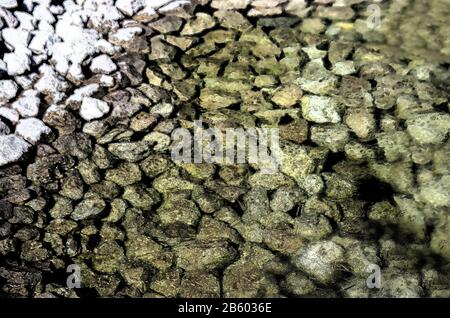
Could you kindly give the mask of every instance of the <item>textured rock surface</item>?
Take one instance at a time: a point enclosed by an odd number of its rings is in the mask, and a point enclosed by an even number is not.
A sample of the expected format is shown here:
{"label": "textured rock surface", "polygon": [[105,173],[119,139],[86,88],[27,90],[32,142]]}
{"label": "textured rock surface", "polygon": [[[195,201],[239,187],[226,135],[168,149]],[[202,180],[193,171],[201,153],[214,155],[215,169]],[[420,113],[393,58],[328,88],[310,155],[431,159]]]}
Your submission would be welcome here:
{"label": "textured rock surface", "polygon": [[[301,0],[210,0],[24,1],[0,0],[0,174],[0,297],[348,297],[449,297],[450,169],[449,63],[448,0],[378,2],[384,16],[379,30],[367,27],[369,1]],[[182,163],[171,160],[172,134],[178,127],[193,131],[194,121],[201,119],[205,128],[278,128],[283,160],[274,174],[264,174],[262,165],[245,163],[227,165],[222,162]],[[66,287],[67,265],[78,264],[82,277],[82,289]],[[369,290],[366,283],[371,265],[381,266],[382,288]]]}

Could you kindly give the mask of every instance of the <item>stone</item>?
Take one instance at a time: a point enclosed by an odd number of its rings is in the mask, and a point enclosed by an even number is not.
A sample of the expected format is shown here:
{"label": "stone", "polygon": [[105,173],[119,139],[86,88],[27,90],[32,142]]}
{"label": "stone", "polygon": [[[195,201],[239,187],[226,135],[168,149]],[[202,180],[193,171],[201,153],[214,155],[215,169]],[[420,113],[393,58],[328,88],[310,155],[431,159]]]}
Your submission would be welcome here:
{"label": "stone", "polygon": [[117,70],[117,66],[116,65],[108,55],[104,54],[101,55],[96,57],[92,60],[90,67],[90,69],[93,73],[108,74],[109,74]]}
{"label": "stone", "polygon": [[311,141],[319,145],[327,148],[334,152],[342,151],[348,142],[350,138],[349,131],[345,125],[340,124],[338,125],[314,126],[311,129]]}
{"label": "stone", "polygon": [[180,286],[180,297],[189,298],[215,298],[220,297],[220,282],[218,278],[213,274],[205,273],[201,271],[192,271],[184,273]]}
{"label": "stone", "polygon": [[84,189],[84,184],[82,180],[80,175],[78,173],[74,173],[66,177],[62,184],[62,188],[60,192],[61,195],[73,200],[79,200],[83,197],[84,193],[83,191]]}
{"label": "stone", "polygon": [[120,270],[122,266],[125,259],[124,251],[121,246],[114,241],[107,241],[100,244],[94,251],[92,259],[93,268],[99,272],[112,274]]}
{"label": "stone", "polygon": [[13,9],[17,7],[18,5],[17,0],[0,0],[0,7],[3,7],[7,9]]}
{"label": "stone", "polygon": [[106,207],[105,201],[96,196],[90,198],[86,198],[77,205],[71,215],[71,218],[76,221],[78,221],[93,217],[101,213]]}
{"label": "stone", "polygon": [[298,257],[297,255],[292,259],[293,263],[308,274],[316,279],[320,282],[326,284],[331,282],[335,279],[339,269],[339,265],[344,262],[345,250],[339,245],[331,241],[318,241],[300,250]]}
{"label": "stone", "polygon": [[222,10],[217,11],[213,14],[219,21],[222,26],[229,29],[234,29],[240,31],[245,31],[251,29],[252,27],[251,23],[240,13],[236,11],[230,10],[230,8],[225,8]]}
{"label": "stone", "polygon": [[185,224],[188,226],[194,226],[197,224],[201,214],[194,202],[186,199],[180,199],[172,198],[165,201],[157,211],[161,224],[165,225],[181,223],[181,224]]}
{"label": "stone", "polygon": [[281,87],[280,89],[276,90],[272,97],[272,101],[279,106],[284,108],[288,108],[292,107],[299,102],[302,96],[302,92],[300,88],[296,85],[292,85],[290,86]]}
{"label": "stone", "polygon": [[225,241],[199,242],[201,241],[187,241],[189,242],[182,243],[174,247],[174,250],[177,257],[177,265],[182,268],[189,271],[192,270],[200,270],[205,271],[223,268],[232,262],[237,255],[236,250],[229,244]]}
{"label": "stone", "polygon": [[162,41],[162,38],[154,37],[151,40],[151,52],[149,56],[150,61],[151,60],[171,60],[175,57],[176,53],[176,49],[172,46]]}
{"label": "stone", "polygon": [[240,98],[236,95],[232,94],[228,94],[218,91],[206,88],[201,90],[200,97],[200,107],[210,110],[215,110],[228,107],[240,101]]}
{"label": "stone", "polygon": [[18,87],[16,83],[14,81],[10,80],[0,80],[0,102],[6,102],[14,98],[16,95],[18,91]]}
{"label": "stone", "polygon": [[308,122],[303,119],[297,119],[287,124],[280,126],[279,131],[281,139],[292,141],[298,144],[302,144],[308,139],[309,129]]}
{"label": "stone", "polygon": [[11,133],[10,129],[7,124],[3,123],[0,119],[0,135],[7,135]]}
{"label": "stone", "polygon": [[127,186],[122,197],[136,208],[141,210],[148,211],[160,201],[158,193],[154,189],[145,187],[142,185],[139,184],[135,185]]}
{"label": "stone", "polygon": [[7,107],[0,107],[0,117],[7,119],[9,121],[13,124],[17,124],[17,123],[19,120],[19,113],[15,110],[11,108]]}
{"label": "stone", "polygon": [[407,130],[410,135],[417,143],[422,144],[441,144],[447,137],[449,133],[450,129],[450,115],[441,113],[431,113],[429,114],[421,114],[414,117],[406,121],[407,126]]}
{"label": "stone", "polygon": [[214,27],[216,23],[213,17],[205,13],[199,13],[196,14],[194,19],[188,21],[184,27],[181,32],[181,35],[193,35],[197,34]]}
{"label": "stone", "polygon": [[51,129],[43,123],[40,119],[34,118],[26,118],[28,119],[23,119],[19,121],[16,127],[15,133],[20,136],[27,141],[32,144],[36,144],[40,141],[42,137],[51,133]]}
{"label": "stone", "polygon": [[34,90],[28,90],[23,92],[21,96],[13,103],[11,105],[12,108],[18,111],[21,117],[37,117],[39,110],[40,100],[38,92]]}
{"label": "stone", "polygon": [[17,136],[13,135],[0,135],[0,143],[2,146],[0,149],[0,166],[19,160],[30,148],[30,144],[29,144],[21,138]]}
{"label": "stone", "polygon": [[300,184],[307,175],[313,172],[314,166],[314,162],[312,158],[307,154],[306,148],[293,144],[286,144],[282,149],[282,158],[280,170],[285,174],[291,177],[295,180]]}
{"label": "stone", "polygon": [[6,63],[7,67],[7,71],[8,75],[13,76],[21,75],[30,70],[30,66],[31,62],[29,57],[28,56],[28,55],[21,51],[17,52],[4,54],[3,61]]}
{"label": "stone", "polygon": [[159,115],[164,118],[168,118],[172,113],[174,109],[174,107],[172,104],[168,103],[159,103],[151,108],[150,111],[152,114]]}
{"label": "stone", "polygon": [[357,70],[356,69],[353,61],[342,61],[334,64],[332,70],[333,73],[340,76],[344,76],[356,73]]}
{"label": "stone", "polygon": [[174,32],[180,30],[183,23],[183,20],[180,18],[172,16],[167,16],[163,18],[149,24],[150,28],[154,29],[163,34],[166,34]]}
{"label": "stone", "polygon": [[150,238],[143,235],[129,237],[125,243],[126,250],[126,254],[127,258],[133,261],[135,260],[143,262],[156,268],[163,271],[168,269],[172,265],[173,261],[173,257],[172,253],[166,250],[159,244],[154,241]]}
{"label": "stone", "polygon": [[125,187],[131,185],[140,181],[142,177],[142,175],[138,165],[131,163],[122,163],[115,169],[111,169],[106,171],[105,179],[114,182],[120,186]]}
{"label": "stone", "polygon": [[107,114],[110,110],[110,107],[107,102],[102,101],[94,98],[88,97],[84,97],[82,101],[81,107],[80,110],[80,116],[84,119],[88,121],[92,121],[91,120],[100,118]]}
{"label": "stone", "polygon": [[120,0],[116,1],[115,6],[123,13],[128,16],[132,16],[137,12],[144,7],[144,3],[146,3],[142,0]]}
{"label": "stone", "polygon": [[373,136],[376,129],[376,123],[374,114],[368,109],[349,109],[347,114],[345,116],[344,121],[349,128],[361,139],[368,139]]}
{"label": "stone", "polygon": [[301,100],[303,117],[307,120],[318,123],[340,123],[341,119],[338,109],[337,101],[331,97],[318,96],[308,95],[309,96],[304,96]]}
{"label": "stone", "polygon": [[251,0],[212,0],[211,5],[212,8],[222,10],[224,10],[245,9],[251,2]]}
{"label": "stone", "polygon": [[108,150],[115,156],[121,159],[125,160],[129,162],[136,162],[146,158],[149,154],[151,150],[148,143],[144,141],[140,141],[138,142],[129,142],[113,143],[108,145]]}

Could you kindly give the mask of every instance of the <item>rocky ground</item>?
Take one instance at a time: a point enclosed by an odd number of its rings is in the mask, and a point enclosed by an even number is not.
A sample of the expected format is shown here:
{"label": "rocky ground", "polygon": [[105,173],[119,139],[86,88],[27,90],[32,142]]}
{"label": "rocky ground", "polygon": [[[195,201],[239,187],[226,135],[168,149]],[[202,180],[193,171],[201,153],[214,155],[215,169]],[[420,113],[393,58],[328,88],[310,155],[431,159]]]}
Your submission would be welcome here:
{"label": "rocky ground", "polygon": [[[450,297],[450,103],[450,44],[449,31],[450,0],[410,0],[376,1],[352,0],[64,0],[0,0],[0,297]],[[283,160],[278,173],[266,175],[257,164],[183,164],[171,161],[172,132],[179,127],[191,129],[198,118],[209,128],[279,127]],[[72,289],[66,286],[67,267],[73,263],[81,268],[81,288]],[[368,29],[369,5],[376,3],[381,7],[382,21],[380,29]],[[369,289],[366,283],[372,263],[381,267],[381,288]]]}

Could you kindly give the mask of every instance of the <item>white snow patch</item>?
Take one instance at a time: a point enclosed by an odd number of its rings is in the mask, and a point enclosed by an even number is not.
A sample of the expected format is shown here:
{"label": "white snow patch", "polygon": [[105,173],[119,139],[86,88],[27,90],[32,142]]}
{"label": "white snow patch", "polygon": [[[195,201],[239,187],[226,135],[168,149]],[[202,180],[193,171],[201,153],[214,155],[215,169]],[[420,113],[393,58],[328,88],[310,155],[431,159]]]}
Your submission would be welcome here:
{"label": "white snow patch", "polygon": [[19,160],[26,151],[30,148],[30,144],[29,144],[21,138],[15,135],[7,135],[5,136],[0,136],[0,145],[3,145],[0,148],[0,166]]}
{"label": "white snow patch", "polygon": [[17,110],[22,117],[34,117],[38,115],[39,110],[40,100],[38,96],[38,92],[34,90],[28,90],[23,93],[21,97],[20,97],[11,105],[13,109]]}
{"label": "white snow patch", "polygon": [[102,117],[109,112],[110,108],[110,106],[106,102],[93,98],[89,97],[85,97],[82,102],[80,110],[80,116],[84,119],[88,121],[95,119],[101,118]]}
{"label": "white snow patch", "polygon": [[47,126],[40,120],[36,118],[29,118],[20,120],[16,127],[15,133],[23,138],[32,144],[36,144],[44,135],[51,133],[51,129]]}
{"label": "white snow patch", "polygon": [[14,81],[10,80],[0,80],[0,101],[7,101],[15,97],[17,93],[18,89],[17,85]]}
{"label": "white snow patch", "polygon": [[96,57],[92,60],[90,68],[92,72],[97,73],[105,74],[109,74],[117,70],[117,67],[110,57],[104,54],[97,57]]}
{"label": "white snow patch", "polygon": [[142,0],[117,0],[116,2],[116,6],[120,11],[129,16],[131,16],[139,10],[144,7],[144,1]]}
{"label": "white snow patch", "polygon": [[13,124],[16,124],[19,120],[19,113],[14,109],[7,107],[0,107],[0,117],[2,117],[8,120]]}

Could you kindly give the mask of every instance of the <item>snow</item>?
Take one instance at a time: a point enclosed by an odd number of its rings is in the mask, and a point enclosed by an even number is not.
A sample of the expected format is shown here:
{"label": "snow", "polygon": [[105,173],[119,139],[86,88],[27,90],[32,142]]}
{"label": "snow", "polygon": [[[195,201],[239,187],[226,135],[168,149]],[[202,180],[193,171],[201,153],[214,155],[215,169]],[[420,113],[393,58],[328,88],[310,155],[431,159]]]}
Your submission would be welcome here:
{"label": "snow", "polygon": [[15,53],[10,53],[4,54],[4,58],[3,59],[7,66],[7,71],[8,75],[12,76],[21,75],[30,70],[30,60],[28,56],[28,55],[23,52],[13,52]]}
{"label": "snow", "polygon": [[15,130],[16,135],[20,136],[27,141],[32,144],[36,144],[44,135],[51,133],[51,129],[47,126],[40,120],[36,118],[28,118],[20,120],[16,127],[16,132]]}
{"label": "snow", "polygon": [[131,16],[144,7],[144,1],[142,0],[117,0],[115,5],[120,11],[129,16]]}
{"label": "snow", "polygon": [[6,135],[4,136],[0,136],[0,145],[3,145],[0,148],[0,166],[19,160],[23,154],[27,152],[31,145],[29,144],[21,138],[15,135]]}
{"label": "snow", "polygon": [[81,103],[84,97],[90,97],[94,94],[98,92],[100,88],[98,84],[90,84],[79,88],[75,90],[71,96],[66,100],[66,105],[72,104],[75,103]]}
{"label": "snow", "polygon": [[80,116],[84,119],[88,121],[95,119],[101,118],[102,117],[109,112],[110,108],[110,106],[106,102],[93,98],[89,97],[85,97],[82,102],[80,110]]}
{"label": "snow", "polygon": [[0,101],[7,101],[15,97],[17,93],[18,89],[17,85],[14,81],[10,80],[0,80]]}
{"label": "snow", "polygon": [[96,57],[92,60],[90,68],[92,72],[97,73],[105,74],[109,74],[117,70],[117,67],[110,57],[104,54],[97,57]]}
{"label": "snow", "polygon": [[7,107],[0,107],[0,117],[2,117],[8,120],[13,124],[16,124],[19,120],[19,113],[15,110],[11,108]]}
{"label": "snow", "polygon": [[18,5],[17,0],[0,0],[0,6],[8,9],[12,9],[17,7]]}
{"label": "snow", "polygon": [[21,97],[20,97],[10,106],[14,109],[17,110],[22,117],[34,117],[38,115],[39,110],[40,100],[38,96],[38,92],[34,90],[28,90],[23,93]]}

